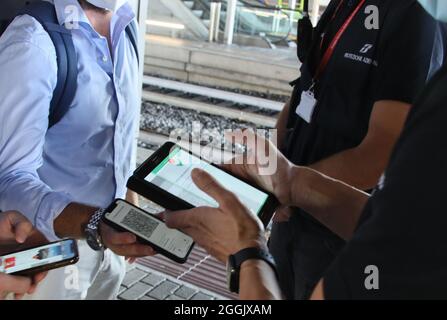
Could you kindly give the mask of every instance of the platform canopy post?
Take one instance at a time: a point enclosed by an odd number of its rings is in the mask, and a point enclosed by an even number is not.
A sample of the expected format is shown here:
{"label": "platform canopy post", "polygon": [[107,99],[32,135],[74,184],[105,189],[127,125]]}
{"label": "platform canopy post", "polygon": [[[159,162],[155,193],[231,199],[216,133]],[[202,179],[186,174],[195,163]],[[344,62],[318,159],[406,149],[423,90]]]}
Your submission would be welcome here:
{"label": "platform canopy post", "polygon": [[229,45],[233,44],[234,35],[234,31],[236,18],[237,0],[228,0],[227,3],[227,12],[225,28],[224,37],[225,43]]}

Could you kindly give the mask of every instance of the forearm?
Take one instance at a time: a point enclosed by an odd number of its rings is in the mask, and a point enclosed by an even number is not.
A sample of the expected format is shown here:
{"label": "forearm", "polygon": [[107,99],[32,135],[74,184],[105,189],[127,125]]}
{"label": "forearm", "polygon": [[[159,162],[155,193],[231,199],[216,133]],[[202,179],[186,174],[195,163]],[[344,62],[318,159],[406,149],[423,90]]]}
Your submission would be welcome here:
{"label": "forearm", "polygon": [[[340,180],[350,185],[362,190],[367,190],[372,189],[376,186],[379,179],[386,167],[388,160],[387,156],[380,157],[377,153],[370,152],[361,147],[349,149],[329,157],[311,165],[309,167],[335,179]],[[384,148],[378,146],[378,148]]]}
{"label": "forearm", "polygon": [[63,238],[68,237],[78,239],[82,239],[85,237],[84,230],[89,221],[91,217],[95,212],[98,208],[91,207],[86,205],[76,203],[72,203],[67,206],[59,216],[55,219],[54,224],[54,228],[55,232],[58,237]]}
{"label": "forearm", "polygon": [[274,270],[264,261],[260,260],[248,260],[242,264],[240,275],[240,300],[279,300],[283,298],[277,280]]}
{"label": "forearm", "polygon": [[369,197],[367,193],[361,191],[342,182],[329,177],[309,168],[300,167],[294,166],[291,171],[290,183],[291,187],[290,196],[290,202],[288,205],[300,208],[307,212],[339,236],[347,240],[351,238],[358,223],[360,216]]}
{"label": "forearm", "polygon": [[34,226],[42,232],[48,240],[53,241],[57,240],[58,238],[53,229],[53,221],[72,201],[70,195],[52,190],[50,187],[30,173],[16,171],[15,174],[10,174],[0,177],[0,208],[5,211],[10,210],[14,210],[19,212],[28,218],[32,222]]}
{"label": "forearm", "polygon": [[411,107],[409,104],[397,101],[382,100],[375,103],[370,118],[368,132],[364,139],[357,147],[343,151],[311,165],[312,168],[322,173],[351,185],[362,190],[368,190],[375,187],[380,177],[387,167],[391,153],[401,133]]}

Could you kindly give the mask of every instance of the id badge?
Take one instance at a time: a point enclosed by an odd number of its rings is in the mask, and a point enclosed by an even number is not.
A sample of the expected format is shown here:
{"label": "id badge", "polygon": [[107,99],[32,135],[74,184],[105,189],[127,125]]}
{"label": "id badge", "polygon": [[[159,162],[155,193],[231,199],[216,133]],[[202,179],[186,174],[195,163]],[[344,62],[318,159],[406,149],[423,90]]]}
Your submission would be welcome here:
{"label": "id badge", "polygon": [[295,113],[308,123],[311,123],[313,114],[314,113],[317,102],[312,91],[306,91],[302,93],[300,105],[298,106]]}

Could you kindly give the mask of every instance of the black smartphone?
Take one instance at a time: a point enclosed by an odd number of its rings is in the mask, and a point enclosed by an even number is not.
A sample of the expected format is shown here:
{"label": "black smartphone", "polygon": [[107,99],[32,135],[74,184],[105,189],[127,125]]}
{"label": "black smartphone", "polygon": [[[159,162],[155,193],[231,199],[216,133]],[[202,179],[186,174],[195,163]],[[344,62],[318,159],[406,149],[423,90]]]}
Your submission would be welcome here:
{"label": "black smartphone", "polygon": [[131,232],[136,235],[140,242],[149,245],[160,254],[178,263],[185,263],[194,245],[193,239],[179,230],[168,228],[164,222],[159,218],[136,206],[122,199],[117,199],[106,211],[104,218],[105,223],[118,230]]}
{"label": "black smartphone", "polygon": [[7,255],[0,256],[0,272],[13,275],[31,276],[31,275],[77,263],[79,259],[78,249],[76,240],[69,239],[58,241],[31,248],[6,254]]}
{"label": "black smartphone", "polygon": [[127,183],[128,188],[169,210],[181,210],[204,206],[217,207],[217,202],[196,186],[191,177],[191,171],[195,168],[199,168],[211,174],[221,185],[235,194],[243,204],[267,226],[279,204],[275,196],[227,172],[221,168],[198,157],[171,142],[167,142],[137,169]]}

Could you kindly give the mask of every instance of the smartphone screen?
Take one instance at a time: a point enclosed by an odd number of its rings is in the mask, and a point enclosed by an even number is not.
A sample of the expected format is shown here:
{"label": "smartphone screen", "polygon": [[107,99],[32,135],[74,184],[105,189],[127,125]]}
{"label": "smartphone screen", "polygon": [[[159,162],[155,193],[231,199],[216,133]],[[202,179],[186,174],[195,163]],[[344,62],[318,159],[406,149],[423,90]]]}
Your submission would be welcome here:
{"label": "smartphone screen", "polygon": [[191,154],[176,145],[166,158],[161,161],[145,178],[145,180],[172,194],[196,207],[205,206],[218,207],[218,203],[195,185],[191,177],[191,171],[196,168],[202,169],[207,172],[217,180],[221,185],[235,194],[239,199],[254,215],[258,215],[264,206],[269,196],[268,194],[227,173],[215,166]]}
{"label": "smartphone screen", "polygon": [[106,218],[121,227],[132,232],[145,240],[182,259],[187,256],[194,242],[192,238],[185,234],[175,229],[169,229],[164,222],[153,217],[149,214],[134,206],[122,200],[117,200],[117,204],[112,211],[106,213]]}
{"label": "smartphone screen", "polygon": [[60,262],[73,259],[77,257],[76,242],[71,239],[65,240],[34,248],[18,252],[13,253],[0,257],[0,272],[11,274]]}

